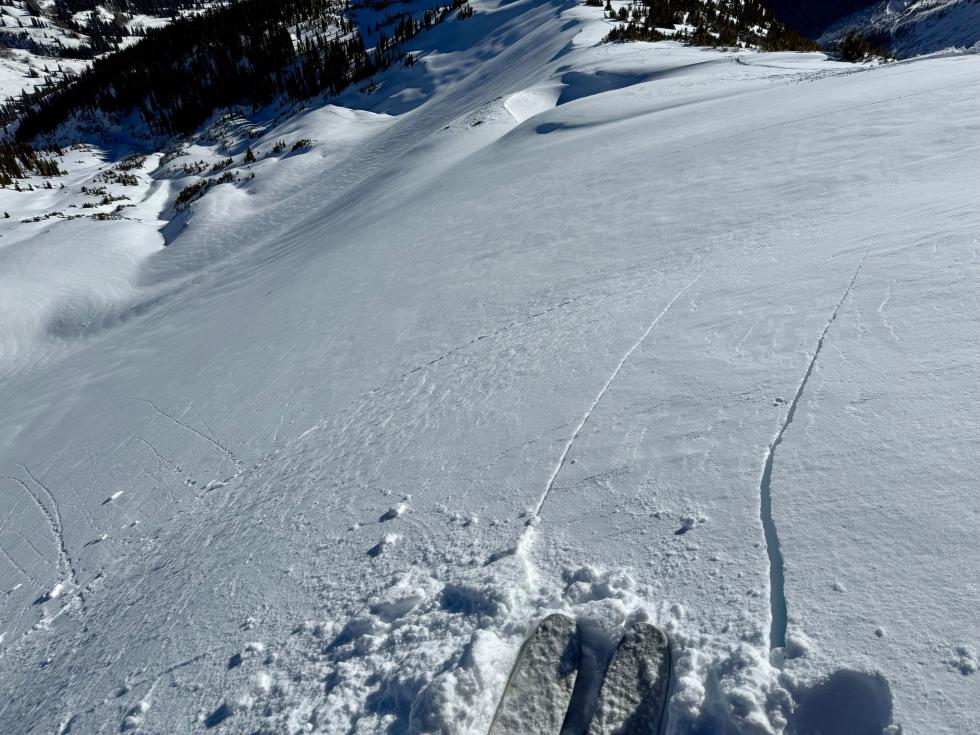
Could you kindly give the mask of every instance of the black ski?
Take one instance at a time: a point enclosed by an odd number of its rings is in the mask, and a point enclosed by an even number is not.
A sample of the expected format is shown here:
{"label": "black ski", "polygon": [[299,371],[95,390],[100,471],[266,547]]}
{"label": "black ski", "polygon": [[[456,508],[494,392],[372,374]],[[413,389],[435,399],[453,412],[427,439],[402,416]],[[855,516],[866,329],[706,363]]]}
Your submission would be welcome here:
{"label": "black ski", "polygon": [[668,690],[670,669],[670,652],[667,637],[658,627],[646,623],[637,623],[628,629],[620,642],[606,671],[587,735],[657,735],[664,715]]}
{"label": "black ski", "polygon": [[522,647],[507,683],[488,735],[559,735],[576,681],[581,653],[581,643],[575,621],[561,614],[553,614],[542,620]]}

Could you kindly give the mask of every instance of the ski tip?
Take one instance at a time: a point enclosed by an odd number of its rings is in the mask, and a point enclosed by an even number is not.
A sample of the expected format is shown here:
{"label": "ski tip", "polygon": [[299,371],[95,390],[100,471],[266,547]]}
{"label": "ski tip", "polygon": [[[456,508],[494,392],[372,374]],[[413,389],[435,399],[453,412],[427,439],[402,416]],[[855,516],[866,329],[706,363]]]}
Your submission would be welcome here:
{"label": "ski tip", "polygon": [[538,622],[522,645],[499,703],[488,735],[524,735],[528,733],[557,734],[565,717],[576,682],[581,653],[581,642],[576,621],[566,615],[555,613],[547,616]]}
{"label": "ski tip", "polygon": [[542,629],[573,630],[577,625],[574,619],[562,613],[551,613],[544,618],[535,626],[535,630]]}
{"label": "ski tip", "polygon": [[670,678],[670,654],[669,641],[665,633],[656,625],[640,622],[629,626],[623,635],[606,669],[589,726],[588,735],[647,735],[658,732],[665,712]]}
{"label": "ski tip", "polygon": [[642,639],[665,649],[669,649],[669,639],[662,629],[652,623],[644,622],[638,622],[631,625],[624,635]]}

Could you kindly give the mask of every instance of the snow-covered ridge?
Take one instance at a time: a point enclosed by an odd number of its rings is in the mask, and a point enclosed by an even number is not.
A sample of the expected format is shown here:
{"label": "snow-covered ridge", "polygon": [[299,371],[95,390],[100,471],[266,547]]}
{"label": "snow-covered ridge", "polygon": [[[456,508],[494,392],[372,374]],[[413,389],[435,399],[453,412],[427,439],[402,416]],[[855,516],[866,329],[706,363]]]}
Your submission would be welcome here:
{"label": "snow-covered ridge", "polygon": [[948,50],[975,49],[980,41],[980,4],[975,0],[886,0],[835,23],[822,34],[821,42],[828,45],[838,40],[851,30],[859,30],[901,57],[908,57]]}
{"label": "snow-covered ridge", "polygon": [[[0,191],[0,336],[0,689],[0,731],[70,732],[171,731],[485,735],[510,665],[529,628],[551,611],[576,617],[596,665],[629,623],[650,620],[668,632],[674,651],[668,734],[978,732],[975,558],[978,352],[975,177],[980,161],[962,137],[976,131],[980,66],[972,55],[871,68],[833,63],[820,54],[723,53],[670,44],[596,44],[610,27],[597,9],[533,0],[473,3],[475,14],[412,39],[413,65],[390,68],[375,85],[284,118],[229,119],[176,151],[129,162],[112,150],[67,150],[65,190]],[[766,523],[776,530],[786,613],[784,647],[771,637],[774,602]],[[180,191],[214,178],[179,210]]]}

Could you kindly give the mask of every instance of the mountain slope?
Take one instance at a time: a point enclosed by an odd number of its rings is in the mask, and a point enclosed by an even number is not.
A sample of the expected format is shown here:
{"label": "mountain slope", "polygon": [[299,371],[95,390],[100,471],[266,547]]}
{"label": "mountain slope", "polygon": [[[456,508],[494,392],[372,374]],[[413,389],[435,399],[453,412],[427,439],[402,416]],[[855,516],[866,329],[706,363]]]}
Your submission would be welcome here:
{"label": "mountain slope", "polygon": [[821,40],[829,44],[843,37],[850,30],[856,29],[871,37],[901,57],[908,57],[955,48],[971,48],[980,43],[980,3],[975,0],[888,0],[871,6],[834,23],[824,31]]}
{"label": "mountain slope", "polygon": [[[256,138],[200,139],[181,153],[146,159],[129,209],[110,219],[45,217],[65,193],[0,191],[0,207],[16,215],[0,240],[1,549],[0,731],[167,732],[484,733],[523,635],[546,611],[563,610],[583,622],[595,657],[633,620],[652,619],[670,633],[676,661],[668,733],[902,732],[977,732],[975,586],[959,581],[976,571],[977,289],[975,180],[980,150],[963,142],[978,120],[980,65],[973,55],[867,69],[829,62],[820,54],[721,53],[669,44],[595,44],[609,30],[600,10],[537,0],[475,4],[476,15],[414,38],[415,64],[286,121],[254,120]],[[173,217],[172,204],[186,180],[171,167],[229,157],[239,173]],[[105,171],[104,152],[70,150],[73,188]],[[826,705],[842,692],[856,696],[850,709]],[[265,153],[304,140],[295,156]]]}

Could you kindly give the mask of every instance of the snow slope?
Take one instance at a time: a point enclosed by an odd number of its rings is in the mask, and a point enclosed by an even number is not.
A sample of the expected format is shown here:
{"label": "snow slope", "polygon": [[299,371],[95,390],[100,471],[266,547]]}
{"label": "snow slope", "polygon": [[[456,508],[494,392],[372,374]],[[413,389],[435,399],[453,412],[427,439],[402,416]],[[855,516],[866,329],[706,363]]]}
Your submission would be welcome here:
{"label": "snow slope", "polygon": [[[866,68],[830,63],[820,55],[725,53],[663,44],[601,45],[601,10],[538,0],[476,4],[477,14],[415,38],[416,66],[392,71],[373,95],[358,91],[269,127],[250,145],[261,152],[310,137],[310,148],[244,165],[239,144],[201,142],[175,160],[149,158],[119,219],[63,219],[81,184],[109,165],[79,153],[68,192],[0,192],[0,330],[0,689],[0,732],[183,732],[486,733],[510,665],[529,627],[551,610],[580,620],[594,671],[630,621],[652,620],[668,631],[675,651],[668,733],[962,733],[980,730],[977,696],[977,526],[978,288],[980,61],[969,55]],[[173,218],[177,161],[230,155],[239,174]]]}
{"label": "snow slope", "polygon": [[952,49],[966,49],[976,47],[980,40],[980,3],[975,0],[885,0],[837,21],[823,32],[821,42],[829,45],[841,38],[852,29],[856,29],[877,39],[885,39],[884,45],[901,57],[908,57]]}

